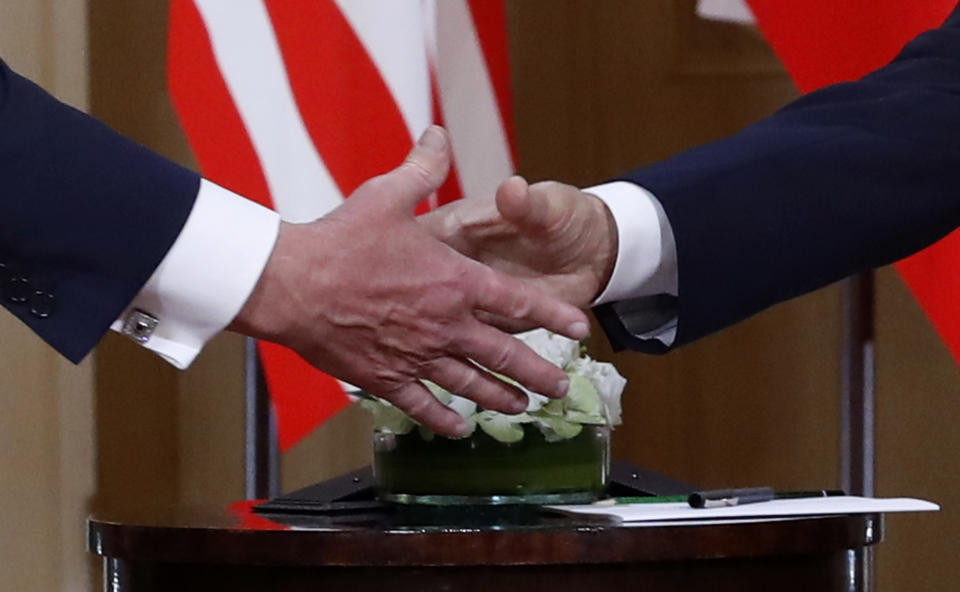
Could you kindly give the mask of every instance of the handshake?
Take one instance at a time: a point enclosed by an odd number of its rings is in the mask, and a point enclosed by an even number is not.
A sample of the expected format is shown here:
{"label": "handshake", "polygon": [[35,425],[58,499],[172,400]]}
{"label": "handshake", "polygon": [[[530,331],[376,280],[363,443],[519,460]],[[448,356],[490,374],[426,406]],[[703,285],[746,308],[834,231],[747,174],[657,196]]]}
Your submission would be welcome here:
{"label": "handshake", "polygon": [[582,310],[605,288],[617,256],[617,230],[611,215],[600,199],[554,181],[529,185],[519,176],[504,180],[494,195],[472,196],[415,218],[413,208],[443,185],[451,163],[450,144],[442,127],[428,128],[401,166],[360,186],[343,205],[322,218],[307,224],[283,224],[273,253],[252,295],[229,328],[291,347],[314,366],[386,400],[440,434],[457,435],[467,429],[462,418],[435,399],[419,380],[424,378],[490,409],[515,414],[527,408],[526,394],[497,375],[506,376],[534,392],[563,398],[569,386],[565,373],[527,348],[509,334],[539,326],[577,340],[587,336],[590,323]]}

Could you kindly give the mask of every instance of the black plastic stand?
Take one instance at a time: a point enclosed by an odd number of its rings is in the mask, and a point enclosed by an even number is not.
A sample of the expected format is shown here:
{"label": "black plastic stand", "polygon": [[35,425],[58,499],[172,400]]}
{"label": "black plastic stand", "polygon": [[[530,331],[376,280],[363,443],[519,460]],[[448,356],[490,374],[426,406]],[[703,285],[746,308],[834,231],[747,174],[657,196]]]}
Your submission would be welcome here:
{"label": "black plastic stand", "polygon": [[[376,500],[372,468],[368,466],[361,469],[298,490],[262,503],[254,507],[254,512],[275,515],[291,514],[316,516],[324,523],[361,523],[371,521],[383,522],[383,517],[401,512],[409,519],[411,512],[428,514],[449,521],[452,507],[445,510],[404,507]],[[638,468],[626,463],[614,461],[611,466],[611,478],[607,493],[609,497],[642,496],[686,495],[694,491],[693,487],[670,478],[651,470]],[[482,518],[484,513],[494,513],[500,519],[506,511],[516,514],[511,517],[514,521],[519,517],[517,506],[482,509],[478,506],[470,506],[470,518]],[[416,521],[422,522],[426,516],[417,514]]]}

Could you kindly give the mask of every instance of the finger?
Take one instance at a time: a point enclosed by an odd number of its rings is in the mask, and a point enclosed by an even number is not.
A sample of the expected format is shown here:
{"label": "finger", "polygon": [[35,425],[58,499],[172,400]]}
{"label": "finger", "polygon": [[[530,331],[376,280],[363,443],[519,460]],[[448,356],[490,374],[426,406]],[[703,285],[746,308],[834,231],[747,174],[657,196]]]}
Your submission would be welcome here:
{"label": "finger", "polygon": [[508,318],[495,314],[482,311],[475,311],[475,317],[482,323],[489,325],[507,333],[513,334],[523,332],[537,328],[536,326],[526,321]]}
{"label": "finger", "polygon": [[478,265],[477,282],[472,289],[475,299],[475,307],[480,310],[506,318],[515,320],[530,326],[542,327],[573,339],[582,339],[589,334],[589,323],[585,313],[577,307],[549,295],[522,280],[515,279]]}
{"label": "finger", "polygon": [[473,400],[482,408],[512,414],[521,413],[527,408],[528,399],[521,389],[500,379],[471,363],[451,358],[442,358],[433,362],[425,377],[452,393]]}
{"label": "finger", "polygon": [[515,380],[531,391],[555,398],[564,397],[569,386],[569,380],[564,371],[541,357],[517,339],[475,320],[461,332],[455,346],[463,349],[458,353],[475,361],[485,367]]}
{"label": "finger", "polygon": [[568,186],[559,183],[549,182],[541,183],[531,186],[521,177],[514,176],[503,182],[498,188],[496,196],[497,206],[503,218],[530,232],[545,232],[559,226],[575,205],[567,196]]}
{"label": "finger", "polygon": [[451,150],[446,131],[442,127],[434,125],[426,130],[411,151],[402,165],[384,176],[383,181],[391,186],[393,192],[391,203],[394,207],[405,212],[412,211],[417,204],[436,191],[445,181],[450,168],[451,158]]}
{"label": "finger", "polygon": [[390,393],[380,395],[420,424],[429,428],[439,434],[458,437],[464,435],[467,430],[466,422],[460,415],[436,399],[419,381],[413,381]]}
{"label": "finger", "polygon": [[428,233],[464,254],[470,255],[477,247],[476,239],[486,236],[485,229],[496,228],[503,219],[492,196],[480,196],[466,199],[458,199],[417,217],[417,221]]}
{"label": "finger", "polygon": [[440,211],[444,208],[438,208],[415,217],[419,225],[430,235],[434,238],[456,248],[449,240],[453,237],[457,236],[449,230],[454,223],[450,218],[450,214],[449,210]]}
{"label": "finger", "polygon": [[460,251],[467,246],[462,231],[463,227],[462,214],[463,210],[471,207],[470,200],[460,199],[415,217],[417,221],[426,232],[437,239]]}
{"label": "finger", "polygon": [[522,176],[512,176],[498,186],[495,197],[497,207],[503,217],[513,222],[524,223],[531,214],[532,205],[529,193],[529,185]]}

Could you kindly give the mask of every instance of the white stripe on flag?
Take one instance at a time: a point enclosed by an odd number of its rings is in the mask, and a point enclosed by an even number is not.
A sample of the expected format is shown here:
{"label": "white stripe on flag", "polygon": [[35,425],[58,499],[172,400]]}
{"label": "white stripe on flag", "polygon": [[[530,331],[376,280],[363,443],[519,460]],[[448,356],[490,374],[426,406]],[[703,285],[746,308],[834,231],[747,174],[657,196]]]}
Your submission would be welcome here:
{"label": "white stripe on flag", "polygon": [[697,8],[697,13],[701,18],[745,24],[753,24],[755,21],[754,16],[746,0],[699,0]]}
{"label": "white stripe on flag", "polygon": [[464,192],[466,197],[492,193],[500,182],[514,172],[507,136],[485,60],[466,0],[444,0],[436,4],[437,28],[437,78],[445,122],[450,131],[456,165]]}
{"label": "white stripe on flag", "polygon": [[194,0],[210,36],[216,61],[260,160],[275,207],[284,219],[293,222],[303,222],[316,219],[342,203],[343,197],[317,152],[305,128],[290,87],[281,53],[265,5],[259,0]]}
{"label": "white stripe on flag", "polygon": [[424,41],[423,21],[421,15],[421,0],[335,0],[338,6],[373,61],[399,109],[410,132],[411,140],[417,139],[433,121],[431,103],[430,86]]}

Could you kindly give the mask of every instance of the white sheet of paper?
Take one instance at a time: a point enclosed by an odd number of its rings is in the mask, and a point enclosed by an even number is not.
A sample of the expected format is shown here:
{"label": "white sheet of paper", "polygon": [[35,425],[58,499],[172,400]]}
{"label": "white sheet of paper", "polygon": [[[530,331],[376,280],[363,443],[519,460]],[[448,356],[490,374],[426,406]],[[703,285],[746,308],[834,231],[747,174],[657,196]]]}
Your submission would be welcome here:
{"label": "white sheet of paper", "polygon": [[869,498],[853,496],[837,496],[816,498],[784,499],[727,507],[700,509],[691,508],[687,503],[646,503],[611,505],[569,505],[547,506],[552,509],[567,513],[600,515],[615,518],[625,523],[687,520],[691,521],[806,516],[841,515],[863,513],[923,512],[940,510],[940,506],[928,501],[911,498]]}

